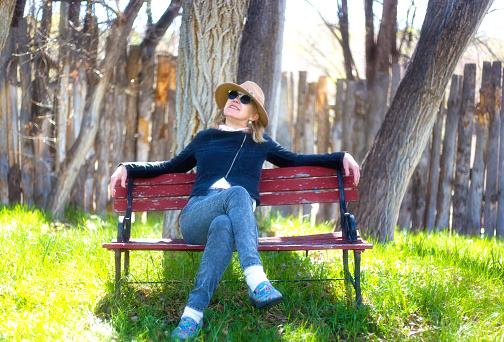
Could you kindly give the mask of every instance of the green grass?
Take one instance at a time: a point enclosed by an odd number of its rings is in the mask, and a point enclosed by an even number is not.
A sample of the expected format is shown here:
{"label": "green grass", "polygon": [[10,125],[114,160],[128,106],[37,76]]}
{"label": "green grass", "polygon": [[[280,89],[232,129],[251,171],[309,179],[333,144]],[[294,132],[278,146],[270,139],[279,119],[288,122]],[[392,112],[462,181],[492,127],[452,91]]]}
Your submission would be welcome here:
{"label": "green grass", "polygon": [[[264,311],[251,308],[241,270],[236,259],[229,267],[205,314],[203,331],[197,338],[201,341],[504,341],[504,244],[502,240],[489,240],[457,236],[445,233],[413,235],[398,231],[395,242],[390,244],[375,244],[375,248],[362,255],[362,279],[364,306],[358,310],[346,301],[342,282],[275,283],[286,298],[286,303]],[[50,216],[39,209],[15,206],[0,208],[0,341],[164,341],[178,322],[180,312],[184,306],[198,267],[199,253],[132,252],[130,281],[161,281],[173,278],[177,283],[127,284],[119,296],[113,292],[113,253],[103,249],[101,243],[116,237],[116,218],[102,218],[83,214],[77,211],[68,211],[69,222],[53,224]],[[341,251],[310,252],[308,259],[303,253],[262,253],[266,273],[272,278],[295,279],[314,277],[341,277]],[[320,225],[314,226],[300,220],[270,215],[259,220],[262,234],[305,234],[332,230],[329,226]],[[160,236],[161,218],[155,215],[144,224],[135,222],[133,236]]]}

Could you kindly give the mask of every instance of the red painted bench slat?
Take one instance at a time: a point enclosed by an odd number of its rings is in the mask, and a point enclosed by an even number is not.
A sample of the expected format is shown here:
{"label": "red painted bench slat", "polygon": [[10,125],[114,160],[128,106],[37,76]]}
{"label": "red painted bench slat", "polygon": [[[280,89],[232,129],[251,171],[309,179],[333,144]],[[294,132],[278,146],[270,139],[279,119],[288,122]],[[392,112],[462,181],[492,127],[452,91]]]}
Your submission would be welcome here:
{"label": "red painted bench slat", "polygon": [[[269,193],[261,195],[261,206],[287,205],[294,204],[327,203],[339,202],[339,190],[332,191],[317,191],[295,192]],[[153,211],[161,211],[166,210],[183,209],[189,200],[189,197],[177,197],[143,198],[133,199],[132,212]],[[116,199],[114,202],[114,210],[117,212],[126,212],[127,203],[127,199]],[[345,190],[346,202],[354,202],[358,200],[357,190]]]}
{"label": "red painted bench slat", "polygon": [[[269,180],[264,180],[260,182],[259,191],[262,192],[294,191],[305,190],[314,190],[337,189],[338,185],[337,178],[333,177],[308,178]],[[179,196],[189,196],[193,183],[181,184],[166,184],[162,183],[154,185],[135,185],[133,192],[133,197],[136,198],[174,197]],[[127,198],[127,188],[116,187],[116,199]],[[353,177],[344,177],[344,185],[347,187],[353,187]]]}

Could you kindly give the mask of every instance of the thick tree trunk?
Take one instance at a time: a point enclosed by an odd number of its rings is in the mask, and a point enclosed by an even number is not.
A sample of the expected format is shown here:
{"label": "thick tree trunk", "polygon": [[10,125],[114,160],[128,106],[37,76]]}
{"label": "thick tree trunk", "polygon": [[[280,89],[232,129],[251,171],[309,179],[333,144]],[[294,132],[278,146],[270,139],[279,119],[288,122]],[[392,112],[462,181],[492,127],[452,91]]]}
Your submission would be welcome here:
{"label": "thick tree trunk", "polygon": [[[237,1],[223,0],[213,1],[189,0],[183,2],[183,9],[177,65],[176,114],[174,155],[180,153],[198,131],[209,126],[217,113],[214,98],[215,88],[221,83],[236,80],[239,48],[247,9],[248,1],[244,0]],[[178,235],[178,211],[169,211],[165,216],[163,228],[163,237],[173,237]]]}
{"label": "thick tree trunk", "polygon": [[367,97],[368,97],[366,84],[366,80],[358,80],[355,95],[355,112],[352,139],[353,143],[353,147],[350,149],[356,161],[360,164],[363,160],[368,149],[367,141],[367,137],[365,133],[368,125],[368,112],[366,111],[368,103]]}
{"label": "thick tree trunk", "polygon": [[[344,105],[344,98],[345,94],[344,89],[344,79],[338,79],[336,83],[336,99],[334,109],[334,120],[331,133],[332,137],[333,151],[342,151],[342,133],[343,125],[342,120]],[[297,130],[296,136],[299,134]]]}
{"label": "thick tree trunk", "polygon": [[[360,200],[350,211],[355,213],[363,235],[376,237],[380,241],[393,240],[395,225],[397,221],[400,205],[409,181],[429,138],[443,93],[457,63],[491,4],[492,0],[486,0],[475,2],[471,0],[455,1],[456,0],[438,1],[431,0],[428,6],[419,41],[412,61],[399,87],[383,124],[378,133],[374,145],[363,164],[360,187]],[[450,39],[456,34],[457,40]]]}
{"label": "thick tree trunk", "polygon": [[223,0],[213,1],[192,0],[183,2],[183,13],[180,34],[177,74],[177,98],[176,145],[175,154],[179,154],[200,129],[207,128],[211,123],[216,113],[216,107],[214,99],[215,88],[221,83],[235,80],[238,64],[238,56],[248,1],[244,0],[236,1]]}
{"label": "thick tree trunk", "polygon": [[341,35],[341,39],[338,39],[340,44],[343,51],[345,73],[348,80],[355,80],[358,75],[357,71],[350,48],[349,28],[348,9],[347,0],[342,0],[340,5],[338,0],[338,18],[339,28]]}
{"label": "thick tree trunk", "polygon": [[15,7],[17,0],[1,0],[0,3],[0,52],[3,50],[5,42],[8,36]]}
{"label": "thick tree trunk", "polygon": [[342,132],[342,150],[349,151],[353,150],[353,130],[355,118],[355,109],[356,103],[355,98],[355,94],[357,86],[357,81],[351,80],[347,80],[346,82],[345,105],[343,113],[342,121],[343,125]]}
{"label": "thick tree trunk", "polygon": [[454,190],[453,207],[453,216],[452,231],[459,232],[463,232],[468,222],[468,205],[469,183],[472,140],[473,122],[474,114],[475,92],[476,64],[466,64],[464,70],[464,76],[462,95],[462,102],[459,115],[457,141],[457,149]]}
{"label": "thick tree trunk", "polygon": [[[90,3],[88,3],[82,32],[77,35],[77,41],[82,42],[79,50],[84,53],[76,57],[74,62],[76,75],[73,86],[73,120],[71,121],[70,132],[67,142],[67,150],[69,150],[77,138],[80,132],[85,114],[87,95],[92,93],[92,87],[96,82],[93,71],[97,68],[98,22]],[[88,187],[85,185],[93,183],[92,179],[95,174],[94,164],[95,158],[94,148],[90,149],[81,167],[71,195],[72,203],[84,209],[85,212],[90,212],[92,202],[89,198],[94,196],[93,186]],[[77,13],[71,14],[70,17],[73,22],[75,27],[79,17],[75,18]],[[77,5],[74,3],[71,9]]]}
{"label": "thick tree trunk", "polygon": [[79,136],[68,153],[63,164],[55,185],[48,200],[47,208],[51,210],[56,217],[61,217],[68,202],[70,193],[80,169],[87,154],[92,147],[99,127],[99,118],[108,81],[112,72],[120,57],[122,51],[121,46],[125,46],[134,21],[137,15],[139,10],[143,4],[143,0],[131,0],[121,17],[117,18],[112,26],[111,34],[116,35],[109,40],[111,43],[107,48],[107,53],[99,68],[102,76],[95,89],[86,113]]}
{"label": "thick tree trunk", "polygon": [[458,123],[458,117],[461,105],[462,77],[453,74],[452,78],[448,102],[446,119],[444,133],[443,148],[440,163],[440,170],[436,209],[437,209],[435,226],[441,229],[449,229],[451,204],[452,200],[452,196],[455,154],[456,148],[456,135]]}
{"label": "thick tree trunk", "polygon": [[395,50],[397,11],[397,0],[383,0],[382,15],[378,36],[375,43],[374,26],[373,0],[364,0],[365,12],[366,42],[366,76],[368,89],[372,89],[375,79],[376,72],[388,72],[392,61],[392,55],[396,53]]}
{"label": "thick tree trunk", "polygon": [[497,224],[498,172],[500,127],[501,124],[500,119],[502,84],[502,62],[494,62],[492,66],[492,86],[490,94],[490,99],[484,99],[491,102],[488,103],[489,125],[489,136],[487,146],[487,160],[484,205],[484,223],[485,235],[489,238],[494,237]]}
{"label": "thick tree trunk", "polygon": [[367,113],[367,123],[365,128],[366,146],[366,152],[372,147],[375,137],[383,122],[388,108],[388,93],[390,76],[389,73],[383,72],[378,72],[375,76],[374,82],[368,94],[368,101],[366,113]]}
{"label": "thick tree trunk", "polygon": [[[382,16],[379,33],[377,38],[376,57],[375,63],[376,63],[376,72],[389,72],[392,60],[392,52],[395,45],[396,35],[397,8],[398,0],[383,0]],[[374,82],[374,76],[370,81]]]}
{"label": "thick tree trunk", "polygon": [[283,36],[283,32],[286,0],[250,0],[247,15],[247,21],[244,28],[239,54],[237,78],[237,83],[242,83],[248,80],[254,81],[262,88],[265,98],[265,102],[264,106],[270,118],[270,123],[266,131],[275,139],[278,122],[278,114],[280,96],[281,76],[281,67]]}

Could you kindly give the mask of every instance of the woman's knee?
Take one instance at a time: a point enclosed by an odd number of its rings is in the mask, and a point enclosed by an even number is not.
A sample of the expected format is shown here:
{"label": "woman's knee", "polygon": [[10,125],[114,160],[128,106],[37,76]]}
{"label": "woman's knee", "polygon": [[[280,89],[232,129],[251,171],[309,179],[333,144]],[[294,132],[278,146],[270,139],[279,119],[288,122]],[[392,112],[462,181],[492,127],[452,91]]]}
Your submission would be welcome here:
{"label": "woman's knee", "polygon": [[215,218],[212,222],[208,231],[208,237],[209,239],[211,235],[218,235],[219,238],[224,239],[228,238],[229,236],[231,239],[233,234],[232,229],[232,224],[230,219],[228,215],[220,215]]}

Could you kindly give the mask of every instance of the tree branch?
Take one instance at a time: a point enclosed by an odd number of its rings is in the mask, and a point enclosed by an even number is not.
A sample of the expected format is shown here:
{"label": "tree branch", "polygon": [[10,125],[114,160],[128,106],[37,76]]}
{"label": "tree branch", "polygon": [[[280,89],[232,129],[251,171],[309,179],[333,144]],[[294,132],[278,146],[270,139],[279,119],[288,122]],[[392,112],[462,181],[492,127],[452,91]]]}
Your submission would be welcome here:
{"label": "tree branch", "polygon": [[142,47],[151,46],[157,46],[159,42],[173,21],[179,14],[180,9],[182,5],[182,0],[172,0],[169,6],[161,17],[156,24],[149,28],[141,45]]}

